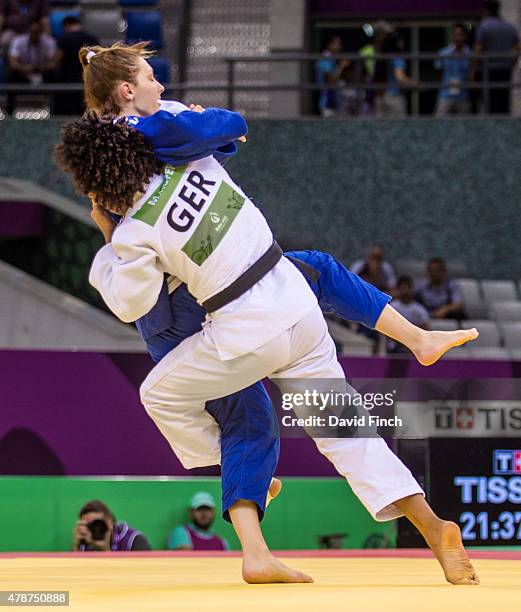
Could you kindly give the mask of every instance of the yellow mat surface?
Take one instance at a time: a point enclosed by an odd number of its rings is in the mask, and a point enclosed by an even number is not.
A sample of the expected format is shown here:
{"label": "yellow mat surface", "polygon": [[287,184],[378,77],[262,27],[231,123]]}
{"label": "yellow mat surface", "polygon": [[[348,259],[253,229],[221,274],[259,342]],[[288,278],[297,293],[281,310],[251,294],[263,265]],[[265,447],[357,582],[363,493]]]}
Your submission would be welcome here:
{"label": "yellow mat surface", "polygon": [[111,558],[49,558],[45,557],[0,559],[0,590],[70,590],[70,608],[49,608],[97,611],[119,610],[232,611],[272,610],[288,612],[292,610],[309,611],[341,610],[370,612],[411,611],[505,612],[521,610],[521,561],[479,559],[473,561],[482,581],[480,586],[453,586],[446,583],[436,561],[428,559],[300,558],[282,559],[288,564],[312,575],[316,583],[303,585],[249,585],[242,583],[240,575],[241,562],[239,558]]}

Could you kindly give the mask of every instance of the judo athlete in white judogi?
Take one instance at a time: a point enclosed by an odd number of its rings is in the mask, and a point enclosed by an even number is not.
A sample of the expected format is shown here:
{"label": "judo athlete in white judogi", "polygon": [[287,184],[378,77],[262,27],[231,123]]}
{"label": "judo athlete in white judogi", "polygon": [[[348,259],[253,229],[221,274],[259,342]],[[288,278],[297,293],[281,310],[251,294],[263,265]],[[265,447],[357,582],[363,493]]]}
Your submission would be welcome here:
{"label": "judo athlete in white judogi", "polygon": [[[146,409],[165,436],[181,447],[184,436],[203,440],[209,423],[203,411],[205,401],[229,395],[269,375],[284,393],[301,392],[301,379],[344,380],[344,373],[337,360],[335,348],[315,296],[302,276],[289,261],[282,257],[256,284],[231,302],[209,313],[202,331],[189,338],[166,356],[151,372],[141,387],[141,397]],[[185,283],[193,296],[202,304],[231,285],[271,248],[273,237],[261,213],[212,156],[180,168],[166,167],[164,175],[153,177],[146,192],[126,215],[115,231],[111,242],[99,251],[92,264],[90,279],[112,311],[123,321],[134,321],[147,312],[157,301],[165,273],[171,274]],[[380,439],[363,437],[354,439],[316,438],[317,446],[344,476],[358,470],[356,464],[370,456],[379,468],[372,470],[376,486],[366,486],[366,505],[385,519],[401,514],[388,507],[395,499],[421,492],[421,488]],[[378,460],[382,450],[386,457],[385,463]],[[349,389],[344,383],[334,389]],[[393,492],[385,493],[384,482]]]}
{"label": "judo athlete in white judogi", "polygon": [[[144,315],[157,302],[165,272],[185,283],[190,292],[209,313],[202,331],[187,339],[165,357],[143,382],[141,393],[144,406],[167,438],[181,437],[186,427],[197,436],[204,436],[207,423],[201,416],[205,401],[230,394],[269,375],[285,393],[303,390],[299,379],[343,381],[336,389],[349,390],[337,361],[335,349],[313,293],[303,278],[290,262],[281,257],[267,224],[260,212],[212,156],[181,167],[166,166],[163,173],[152,177],[145,191],[125,214],[112,239],[96,256],[91,269],[90,279],[114,313],[125,321],[133,321]],[[316,438],[317,446],[344,475],[348,475],[351,457],[373,455],[372,444],[381,440],[359,437],[354,439]],[[422,492],[410,473],[399,492],[405,498]],[[387,459],[389,478],[394,479],[394,501],[400,476]],[[158,113],[165,126],[175,130],[175,116]],[[385,500],[385,491],[375,501],[385,509],[393,500]],[[403,466],[391,453],[400,469],[403,475]],[[246,132],[245,128],[232,137],[237,138]],[[180,112],[183,126],[188,118]],[[375,475],[376,484],[382,473]]]}

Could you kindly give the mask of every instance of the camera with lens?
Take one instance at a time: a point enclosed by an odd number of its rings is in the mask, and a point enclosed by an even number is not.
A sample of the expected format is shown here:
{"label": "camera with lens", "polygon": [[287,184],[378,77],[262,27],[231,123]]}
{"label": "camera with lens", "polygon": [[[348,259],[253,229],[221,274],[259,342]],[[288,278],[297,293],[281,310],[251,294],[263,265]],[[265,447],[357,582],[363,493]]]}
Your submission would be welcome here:
{"label": "camera with lens", "polygon": [[96,519],[87,524],[87,527],[91,533],[93,541],[97,541],[104,540],[108,529],[108,525],[105,520],[101,519]]}

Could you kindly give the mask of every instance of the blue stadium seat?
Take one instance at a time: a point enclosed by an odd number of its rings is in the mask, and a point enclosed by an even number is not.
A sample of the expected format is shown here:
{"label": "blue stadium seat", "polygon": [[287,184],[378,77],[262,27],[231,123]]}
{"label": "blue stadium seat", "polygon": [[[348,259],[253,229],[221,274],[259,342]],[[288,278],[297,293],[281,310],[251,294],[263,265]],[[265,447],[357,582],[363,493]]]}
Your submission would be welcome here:
{"label": "blue stadium seat", "polygon": [[124,7],[129,6],[155,6],[158,4],[158,0],[119,0],[119,4]]}
{"label": "blue stadium seat", "polygon": [[49,16],[51,31],[53,37],[58,38],[62,36],[64,32],[63,29],[63,20],[67,17],[71,16],[79,19],[81,18],[79,10],[69,9],[65,9],[63,10],[54,10],[50,12]]}
{"label": "blue stadium seat", "polygon": [[169,84],[170,80],[171,71],[171,67],[170,62],[165,58],[157,57],[153,57],[148,59],[148,63],[153,67],[155,77],[160,83],[164,85]]}
{"label": "blue stadium seat", "polygon": [[159,49],[163,47],[162,17],[160,11],[130,11],[125,13],[125,18],[127,22],[126,42],[133,43],[141,41],[151,41],[153,49]]}

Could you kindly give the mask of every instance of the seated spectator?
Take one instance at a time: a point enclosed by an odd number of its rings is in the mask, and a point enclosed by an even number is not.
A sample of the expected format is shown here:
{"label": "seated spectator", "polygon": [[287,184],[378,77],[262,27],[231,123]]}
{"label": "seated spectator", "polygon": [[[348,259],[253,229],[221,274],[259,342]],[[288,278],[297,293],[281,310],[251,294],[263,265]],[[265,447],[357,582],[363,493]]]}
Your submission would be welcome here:
{"label": "seated spectator", "polygon": [[396,278],[392,265],[384,260],[384,253],[381,247],[374,245],[370,249],[365,260],[358,260],[353,263],[350,268],[351,272],[356,274],[382,291],[388,292],[395,288]]}
{"label": "seated spectator", "polygon": [[471,50],[466,44],[467,34],[464,24],[455,24],[452,31],[452,43],[439,51],[441,58],[434,62],[435,68],[442,71],[442,81],[443,87],[439,92],[436,112],[436,116],[444,116],[452,114],[468,114],[470,110],[470,98],[468,89],[464,87],[464,83],[469,81],[470,75],[471,61],[469,57]]}
{"label": "seated spectator", "polygon": [[[414,299],[413,281],[410,277],[404,276],[398,279],[396,287],[396,298],[391,302],[391,306],[412,324],[427,330],[429,329],[428,323],[430,318],[426,308]],[[404,346],[399,344],[392,340],[388,340],[387,345],[388,352],[396,353],[409,352]]]}
{"label": "seated spectator", "polygon": [[445,261],[441,258],[433,258],[428,262],[427,271],[428,277],[421,287],[416,293],[416,299],[428,310],[429,314],[432,319],[460,319],[465,318],[462,293],[458,283],[454,280],[448,278]]}
{"label": "seated spectator", "polygon": [[[83,30],[79,18],[70,16],[65,18],[63,22],[64,34],[57,40],[58,54],[58,63],[57,80],[61,83],[82,83],[82,67],[78,56],[80,48],[84,46],[94,46],[99,45],[98,38]],[[81,91],[76,92],[63,93],[56,96],[54,110],[54,114],[65,115],[81,115],[84,111],[83,95]]]}
{"label": "seated spectator", "polygon": [[[56,42],[50,35],[44,32],[40,21],[34,20],[31,24],[28,33],[15,36],[11,42],[8,53],[8,66],[6,81],[10,83],[21,83],[37,85],[43,82],[55,82],[55,71],[58,59]],[[10,94],[8,101],[8,114],[12,113],[14,105],[14,96]]]}
{"label": "seated spectator", "polygon": [[17,35],[23,34],[29,31],[30,24],[34,21],[38,21],[44,31],[49,31],[48,12],[48,0],[0,0],[0,54],[5,56],[13,38]]}
{"label": "seated spectator", "polygon": [[74,528],[72,550],[77,551],[142,551],[151,549],[147,539],[140,531],[132,528],[125,522],[117,522],[111,510],[102,501],[90,501],[83,506],[79,513],[79,518]]}
{"label": "seated spectator", "polygon": [[[336,84],[341,85],[340,81],[344,70],[348,67],[350,62],[346,60],[335,60],[330,56],[342,53],[343,45],[340,36],[334,36],[329,40],[324,51],[322,51],[322,59],[316,62],[315,68],[316,82],[319,85],[331,85]],[[329,89],[320,91],[319,107],[321,115],[325,117],[335,116],[339,110],[339,94],[338,89]]]}
{"label": "seated spectator", "polygon": [[213,498],[208,492],[198,492],[193,496],[190,506],[190,523],[173,529],[168,540],[167,548],[171,550],[229,550],[228,542],[223,538],[211,531],[211,527],[215,519],[215,503]]}

